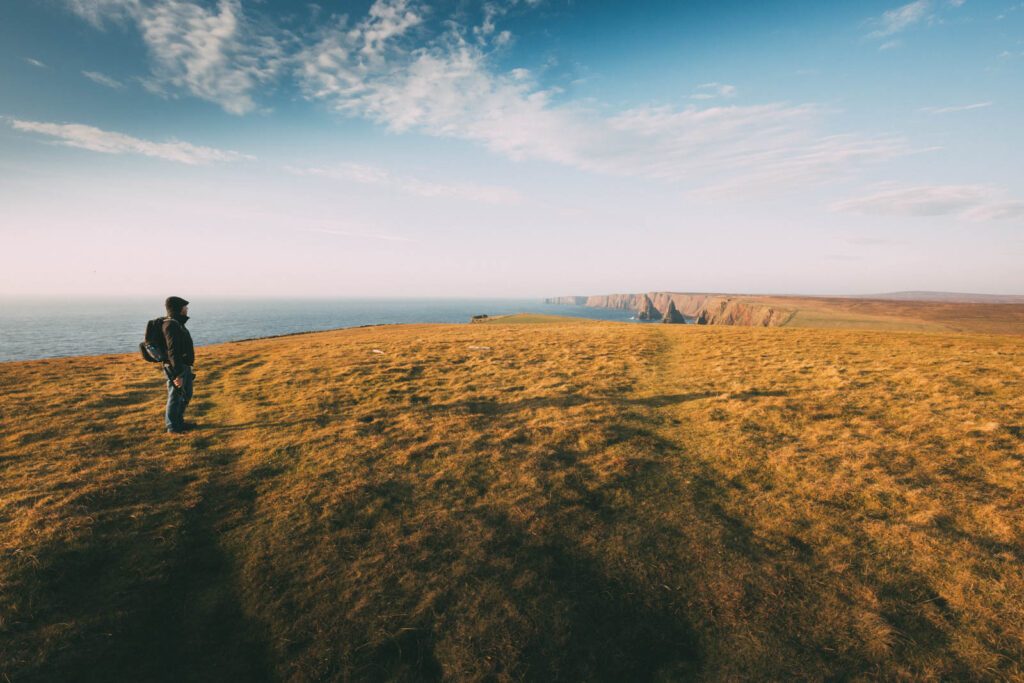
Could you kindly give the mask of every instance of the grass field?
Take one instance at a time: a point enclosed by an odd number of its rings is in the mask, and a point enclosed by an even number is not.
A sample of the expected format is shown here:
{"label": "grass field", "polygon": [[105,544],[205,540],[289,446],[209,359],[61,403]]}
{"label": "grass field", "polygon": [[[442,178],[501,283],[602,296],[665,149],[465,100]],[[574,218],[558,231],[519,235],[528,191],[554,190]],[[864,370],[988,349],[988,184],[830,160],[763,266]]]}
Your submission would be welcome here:
{"label": "grass field", "polygon": [[458,680],[1024,680],[1024,337],[852,330],[625,324],[537,317],[468,325],[407,325],[325,332],[199,348],[192,418],[202,427],[184,437],[162,434],[162,373],[131,355],[0,363],[0,680]]}
{"label": "grass field", "polygon": [[796,327],[889,330],[975,333],[1024,334],[1024,303],[992,303],[838,298],[801,297],[775,298],[782,307],[791,309],[796,312],[787,324]]}

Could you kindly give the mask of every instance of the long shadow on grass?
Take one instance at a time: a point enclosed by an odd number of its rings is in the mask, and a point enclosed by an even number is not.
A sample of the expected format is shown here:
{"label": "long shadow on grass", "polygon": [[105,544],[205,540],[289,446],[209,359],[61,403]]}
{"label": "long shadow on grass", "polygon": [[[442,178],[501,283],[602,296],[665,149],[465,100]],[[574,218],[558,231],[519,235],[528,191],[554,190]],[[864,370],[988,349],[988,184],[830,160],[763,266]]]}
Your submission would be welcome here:
{"label": "long shadow on grass", "polygon": [[[463,411],[476,414],[501,415],[542,408],[563,408],[594,404],[612,404],[627,410],[633,408],[661,408],[710,398],[723,395],[719,392],[691,392],[638,397],[600,396],[593,397],[575,394],[526,398],[516,401],[505,401],[490,399],[470,399],[451,403],[437,404],[427,407],[427,411]],[[750,390],[727,395],[733,399],[744,400],[768,397],[779,397],[786,396],[790,393],[783,390]]]}
{"label": "long shadow on grass", "polygon": [[590,397],[578,394],[569,394],[562,396],[548,396],[528,398],[515,401],[504,401],[488,399],[467,400],[429,406],[424,409],[433,412],[450,411],[492,415],[501,415],[545,408],[564,408],[592,404],[611,404],[625,408],[638,407],[662,407],[709,398],[718,395],[710,391],[684,394],[670,394],[636,398],[618,397]]}
{"label": "long shadow on grass", "polygon": [[[677,446],[642,427],[632,416],[605,428],[609,443],[634,442],[641,451],[614,475],[598,474],[594,467],[608,465],[603,448],[578,450],[565,448],[538,461],[533,472],[543,491],[530,505],[537,527],[510,515],[507,505],[490,488],[501,457],[483,455],[463,468],[443,495],[464,512],[433,526],[428,518],[417,526],[424,538],[408,549],[410,559],[381,563],[388,573],[375,579],[379,592],[347,597],[333,612],[351,614],[348,600],[373,601],[343,627],[349,641],[373,640],[334,670],[358,680],[440,680],[609,681],[695,680],[701,671],[702,655],[685,596],[700,589],[688,581],[686,569],[673,564],[669,576],[649,568],[672,564],[662,553],[680,542],[678,531],[639,511],[639,501],[648,496],[670,498],[675,486],[666,459],[678,454]],[[401,478],[359,488],[335,514],[344,526],[378,527],[382,519],[413,517],[426,494],[417,483]],[[362,537],[359,546],[339,547],[339,569],[352,553],[367,560],[380,550],[371,537]],[[434,586],[429,608],[419,606],[425,586]],[[380,518],[366,519],[365,509],[375,508]]]}
{"label": "long shadow on grass", "polygon": [[[24,648],[0,649],[0,671],[11,672],[13,680],[140,681],[259,681],[271,678],[262,634],[241,610],[233,585],[231,560],[221,546],[218,525],[231,509],[244,508],[252,493],[218,479],[203,486],[198,504],[182,511],[180,501],[191,476],[153,468],[132,479],[130,485],[87,500],[90,516],[97,520],[92,533],[69,547],[53,546],[37,553],[37,564],[19,577],[18,583],[32,593],[33,608],[13,630],[23,644],[38,647],[35,653]],[[226,469],[236,454],[213,454],[216,469]],[[47,632],[62,634],[54,639]]]}
{"label": "long shadow on grass", "polygon": [[[527,567],[540,575],[546,598],[540,611],[532,615],[541,626],[522,648],[515,677],[525,680],[608,681],[693,680],[700,670],[701,657],[696,634],[681,606],[657,591],[654,585],[644,585],[634,577],[613,575],[596,559],[579,550],[572,539],[556,534],[539,539],[512,521],[504,512],[496,511],[489,515],[488,522],[496,532],[488,550],[494,555],[513,558],[520,567]],[[517,588],[511,587],[512,598],[525,606],[538,595],[517,595]]]}

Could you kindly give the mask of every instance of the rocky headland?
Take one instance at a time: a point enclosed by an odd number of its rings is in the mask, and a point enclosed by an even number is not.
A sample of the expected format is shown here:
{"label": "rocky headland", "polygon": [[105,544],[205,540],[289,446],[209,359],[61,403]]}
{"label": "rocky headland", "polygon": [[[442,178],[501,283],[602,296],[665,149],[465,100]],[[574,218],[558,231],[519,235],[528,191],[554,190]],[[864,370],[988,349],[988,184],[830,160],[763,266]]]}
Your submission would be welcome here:
{"label": "rocky headland", "polygon": [[642,298],[637,309],[636,318],[639,320],[651,321],[660,319],[662,315],[649,296],[645,294]]}
{"label": "rocky headland", "polygon": [[696,324],[711,325],[716,324],[750,326],[780,326],[789,321],[795,312],[795,308],[784,307],[752,297],[718,294],[663,292],[555,297],[545,299],[545,303],[565,305],[581,305],[591,307],[635,311],[638,320],[662,320],[668,322],[685,322],[686,318],[691,318]]}
{"label": "rocky headland", "polygon": [[662,323],[675,324],[684,324],[686,321],[685,317],[678,311],[673,301],[670,300],[668,307],[662,318]]}
{"label": "rocky headland", "polygon": [[834,328],[922,331],[977,332],[1024,334],[1024,305],[1018,296],[961,294],[938,292],[907,292],[869,296],[818,296],[703,293],[651,291],[639,293],[557,297],[546,299],[546,303],[632,311],[638,319],[656,321],[671,317],[671,306],[689,322],[701,325],[722,325],[766,327]]}

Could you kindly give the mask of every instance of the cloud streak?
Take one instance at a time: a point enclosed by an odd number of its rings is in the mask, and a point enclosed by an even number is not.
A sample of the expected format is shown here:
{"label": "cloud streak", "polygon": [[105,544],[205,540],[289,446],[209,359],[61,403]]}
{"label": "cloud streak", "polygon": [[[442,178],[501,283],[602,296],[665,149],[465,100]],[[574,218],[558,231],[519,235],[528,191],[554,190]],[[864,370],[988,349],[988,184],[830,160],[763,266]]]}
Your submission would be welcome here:
{"label": "cloud streak", "polygon": [[1024,218],[1024,201],[1009,199],[1002,190],[982,185],[934,185],[930,186],[896,187],[886,189],[867,196],[834,202],[830,207],[831,211],[883,216],[903,216],[920,217],[953,216],[961,219],[975,222]]}
{"label": "cloud streak", "polygon": [[900,32],[920,22],[929,16],[931,9],[929,0],[918,0],[884,12],[874,23],[879,27],[867,35],[871,38],[884,38]]}
{"label": "cloud streak", "polygon": [[63,124],[10,119],[9,124],[16,130],[45,136],[63,145],[108,154],[135,154],[190,165],[250,160],[254,157],[231,151],[196,145],[180,141],[155,142],[82,124]]}
{"label": "cloud streak", "polygon": [[695,93],[690,96],[690,99],[699,100],[707,100],[719,98],[731,98],[736,96],[738,92],[736,86],[714,82],[698,85]]}
{"label": "cloud streak", "polygon": [[[880,16],[871,20],[868,24],[877,27],[867,34],[867,38],[878,40],[888,38],[921,23],[933,23],[941,21],[939,15],[943,5],[955,9],[959,8],[965,4],[965,0],[947,0],[943,2],[936,0],[916,0],[885,12]],[[890,49],[898,45],[899,41],[891,40],[881,46],[880,49]]]}
{"label": "cloud streak", "polygon": [[338,164],[330,167],[313,167],[307,168],[285,167],[288,172],[296,175],[319,177],[337,181],[379,186],[396,190],[403,193],[426,198],[453,199],[493,204],[512,204],[520,202],[522,198],[518,192],[510,188],[466,183],[441,183],[405,175],[395,174],[379,167],[357,164]]}
{"label": "cloud streak", "polygon": [[81,71],[82,75],[92,81],[100,85],[113,89],[123,89],[125,84],[113,78],[99,72],[91,71]]}
{"label": "cloud streak", "polygon": [[990,101],[971,104],[955,106],[939,107],[926,107],[921,109],[922,112],[933,114],[939,114],[952,113],[979,109],[991,107],[994,103]]}

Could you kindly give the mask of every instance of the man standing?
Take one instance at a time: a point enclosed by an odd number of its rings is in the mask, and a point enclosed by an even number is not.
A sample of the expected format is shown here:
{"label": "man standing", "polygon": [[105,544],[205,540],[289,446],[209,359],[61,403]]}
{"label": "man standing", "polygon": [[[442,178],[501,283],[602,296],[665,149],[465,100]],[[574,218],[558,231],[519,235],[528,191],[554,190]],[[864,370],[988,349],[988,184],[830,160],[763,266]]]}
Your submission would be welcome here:
{"label": "man standing", "polygon": [[167,377],[168,397],[165,416],[165,424],[168,433],[175,434],[183,433],[187,428],[193,426],[184,422],[184,414],[193,393],[194,374],[192,368],[194,361],[194,348],[191,336],[185,325],[189,318],[187,314],[189,302],[179,297],[172,296],[166,299],[165,304],[167,317],[163,324],[163,331],[167,348],[167,360],[163,366]]}

